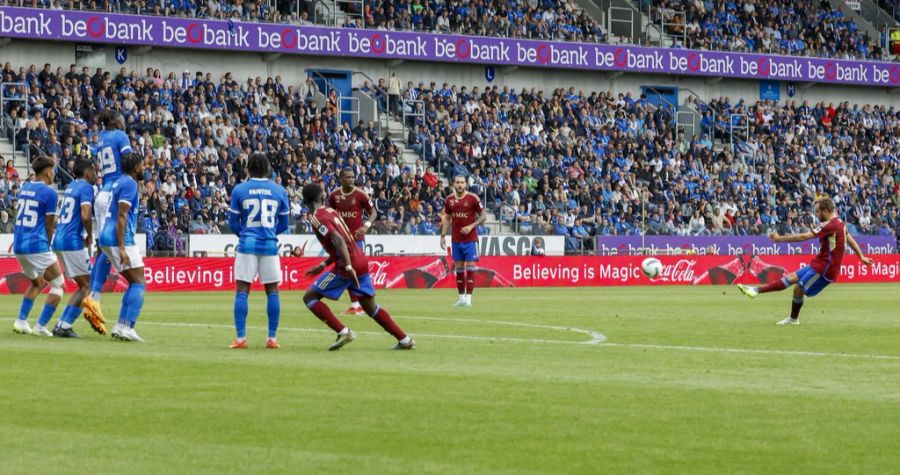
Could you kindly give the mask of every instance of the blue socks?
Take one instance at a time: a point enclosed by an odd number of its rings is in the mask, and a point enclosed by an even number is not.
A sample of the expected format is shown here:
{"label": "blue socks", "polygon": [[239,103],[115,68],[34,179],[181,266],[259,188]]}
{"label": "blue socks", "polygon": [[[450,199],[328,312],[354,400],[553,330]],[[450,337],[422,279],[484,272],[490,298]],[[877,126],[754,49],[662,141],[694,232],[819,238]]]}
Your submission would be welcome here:
{"label": "blue socks", "polygon": [[27,320],[29,314],[34,304],[34,300],[24,297],[21,305],[19,314],[18,319],[21,320]]}
{"label": "blue socks", "polygon": [[56,309],[56,306],[52,306],[48,304],[45,304],[41,313],[39,317],[38,324],[42,326],[46,326],[52,318],[53,315]]}
{"label": "blue socks", "polygon": [[95,261],[91,274],[91,295],[95,296],[100,294],[109,276],[111,268],[111,263],[104,253],[101,252]]}
{"label": "blue socks", "polygon": [[235,296],[234,309],[234,322],[236,330],[236,334],[237,338],[241,339],[246,337],[246,323],[248,311],[248,294],[245,292],[237,292]]}
{"label": "blue socks", "polygon": [[140,314],[144,302],[145,288],[145,284],[130,284],[123,297],[122,304],[117,324],[127,325],[131,328],[134,328],[136,320]]}
{"label": "blue socks", "polygon": [[279,324],[280,318],[280,303],[279,294],[277,293],[267,294],[268,334],[268,338],[275,338]]}
{"label": "blue socks", "polygon": [[80,315],[82,308],[69,305],[67,305],[64,310],[60,318],[60,322],[64,324],[64,328],[70,328]]}
{"label": "blue socks", "polygon": [[132,329],[141,311],[144,302],[145,290],[145,284],[130,284],[123,298],[123,306],[126,308],[125,317],[129,322]]}

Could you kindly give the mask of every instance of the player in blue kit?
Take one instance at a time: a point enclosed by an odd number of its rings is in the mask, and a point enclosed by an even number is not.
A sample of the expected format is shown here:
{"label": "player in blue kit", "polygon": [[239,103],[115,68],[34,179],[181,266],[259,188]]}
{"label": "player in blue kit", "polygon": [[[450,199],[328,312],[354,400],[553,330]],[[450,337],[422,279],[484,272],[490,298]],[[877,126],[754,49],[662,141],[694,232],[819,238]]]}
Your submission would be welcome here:
{"label": "player in blue kit", "polygon": [[[122,157],[132,152],[130,141],[125,131],[125,120],[121,113],[110,109],[102,112],[98,118],[105,128],[100,134],[100,139],[98,149],[98,156],[101,164],[102,186],[94,201],[94,212],[98,229],[102,231],[105,227],[105,221],[110,214],[110,208],[114,208],[112,198],[112,187],[122,175]],[[97,257],[91,275],[91,287],[90,300],[98,304],[85,309],[86,316],[91,313],[100,311],[100,300],[102,290],[109,276],[110,270],[110,257],[101,252]],[[94,316],[98,321],[103,319],[102,313]]]}
{"label": "player in blue kit", "polygon": [[[47,185],[52,184],[55,176],[55,161],[47,156],[38,156],[30,163],[35,175],[34,181],[25,183],[19,192],[13,242],[14,253],[22,268],[23,273],[32,281],[24,296],[18,317],[14,323],[13,331],[17,333],[45,336],[53,336],[46,327],[53,315],[64,293],[64,280],[55,254],[51,253],[50,238],[54,232],[57,208],[57,193]],[[50,285],[49,294],[37,323],[32,330],[27,321],[35,299],[48,281]]]}
{"label": "player in blue kit", "polygon": [[229,222],[233,232],[239,237],[234,269],[236,288],[234,307],[234,322],[236,329],[236,337],[230,345],[232,349],[247,349],[246,332],[246,322],[248,311],[248,296],[252,282],[257,279],[264,285],[267,296],[268,335],[266,348],[273,349],[281,348],[276,339],[280,316],[280,305],[278,286],[281,282],[281,273],[277,235],[288,231],[290,207],[286,189],[268,179],[271,173],[269,161],[265,154],[257,153],[248,160],[250,179],[236,186],[232,192],[229,213]]}
{"label": "player in blue kit", "polygon": [[[59,321],[53,330],[53,335],[59,337],[78,337],[71,327],[81,312],[82,305],[89,308],[96,304],[90,300],[90,269],[91,259],[89,250],[93,242],[92,221],[92,211],[96,173],[93,163],[89,160],[79,160],[75,164],[73,172],[76,178],[66,189],[61,201],[58,222],[52,244],[53,250],[63,265],[64,272],[68,278],[76,282],[78,289],[71,297]],[[86,319],[94,330],[101,334],[106,335],[105,321],[96,318],[98,311],[94,310],[86,312]]]}
{"label": "player in blue kit", "polygon": [[121,158],[122,175],[111,187],[112,194],[111,201],[115,206],[111,206],[106,216],[99,240],[102,251],[116,270],[125,277],[129,285],[124,295],[118,321],[111,332],[111,337],[124,341],[143,341],[134,328],[144,302],[145,282],[143,259],[135,242],[138,209],[140,202],[138,182],[143,176],[143,159],[140,155],[132,153]]}

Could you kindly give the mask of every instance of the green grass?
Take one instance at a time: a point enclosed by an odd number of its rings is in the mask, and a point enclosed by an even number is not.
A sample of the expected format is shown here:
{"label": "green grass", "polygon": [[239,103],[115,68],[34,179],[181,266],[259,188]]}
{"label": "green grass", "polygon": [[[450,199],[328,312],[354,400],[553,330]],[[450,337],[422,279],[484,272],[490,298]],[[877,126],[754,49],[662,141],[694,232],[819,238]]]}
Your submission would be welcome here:
{"label": "green grass", "polygon": [[[149,294],[138,328],[147,344],[129,344],[98,337],[79,321],[80,340],[45,339],[11,334],[11,318],[0,321],[0,442],[3,473],[221,473],[225,472],[364,473],[900,473],[900,288],[896,285],[833,285],[818,298],[806,300],[802,327],[775,327],[790,305],[790,294],[764,295],[752,302],[728,287],[477,290],[474,309],[453,309],[453,291],[384,291],[378,299],[419,342],[417,351],[391,352],[392,339],[367,318],[345,317],[361,338],[338,353],[324,351],[334,337],[301,305],[299,292],[282,293],[281,351],[264,351],[265,306],[261,294],[251,295],[250,351],[226,350],[231,338],[231,294]],[[576,344],[591,339],[583,333],[517,324],[579,328],[604,333],[610,340],[602,345]],[[19,298],[7,295],[0,299],[7,317],[17,313]],[[105,296],[106,315],[117,315],[120,295]]]}

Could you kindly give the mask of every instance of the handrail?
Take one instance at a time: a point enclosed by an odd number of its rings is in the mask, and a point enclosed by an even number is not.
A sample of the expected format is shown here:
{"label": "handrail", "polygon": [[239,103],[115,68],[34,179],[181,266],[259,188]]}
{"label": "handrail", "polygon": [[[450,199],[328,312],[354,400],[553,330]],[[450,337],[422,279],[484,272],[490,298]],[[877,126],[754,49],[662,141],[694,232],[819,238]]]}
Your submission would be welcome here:
{"label": "handrail", "polygon": [[[72,175],[66,170],[64,168],[60,167],[61,157],[57,157],[56,167],[57,172],[61,172],[60,174],[68,178],[70,182],[76,180],[74,176]],[[38,145],[34,144],[29,144],[29,157],[30,155],[30,150],[32,147],[36,149],[41,154],[49,157],[49,154],[45,151]]]}
{"label": "handrail", "polygon": [[[6,102],[27,102],[27,96],[17,97],[7,97],[5,95],[7,87],[12,86],[17,88],[26,86],[25,82],[2,82],[0,85],[0,109],[2,109],[3,115],[0,119],[6,118]],[[13,122],[12,146],[13,150],[12,155],[13,164],[16,162],[17,147],[16,146],[16,135],[18,132],[18,126]],[[5,132],[5,128],[2,127],[2,123],[6,121],[0,121],[0,131]]]}

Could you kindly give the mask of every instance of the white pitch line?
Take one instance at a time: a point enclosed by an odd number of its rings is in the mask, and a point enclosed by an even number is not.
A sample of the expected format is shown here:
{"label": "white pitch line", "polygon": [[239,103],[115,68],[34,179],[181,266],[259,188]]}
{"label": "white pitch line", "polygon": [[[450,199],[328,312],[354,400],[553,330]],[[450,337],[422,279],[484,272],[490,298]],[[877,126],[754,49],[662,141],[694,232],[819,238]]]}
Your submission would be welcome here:
{"label": "white pitch line", "polygon": [[[581,330],[577,333],[585,333],[592,336],[592,340],[580,341],[502,337],[493,337],[447,334],[416,333],[412,336],[418,337],[439,338],[480,341],[495,341],[519,343],[576,344],[574,345],[596,344],[594,332],[578,329],[572,329],[572,331]],[[168,327],[207,328],[234,329],[233,325],[178,322],[152,322],[141,321],[141,325]],[[287,331],[307,333],[333,333],[333,331],[324,329],[313,329],[290,327],[281,327],[278,331]],[[399,317],[405,319],[420,319],[461,321],[454,319],[443,319],[428,317]],[[357,334],[370,335],[384,335],[384,332],[370,331],[356,331]],[[528,325],[538,328],[568,330],[562,327],[540,326]],[[480,322],[512,325],[516,322],[501,322],[479,321]],[[247,329],[264,330],[268,327],[260,327],[248,326]],[[606,338],[598,333],[600,337]],[[474,322],[475,320],[467,320]]]}
{"label": "white pitch line", "polygon": [[600,346],[609,347],[619,347],[641,349],[679,350],[684,351],[730,353],[797,356],[826,357],[835,357],[884,360],[900,361],[900,355],[863,354],[857,353],[845,353],[823,352],[796,350],[758,349],[715,347],[692,346],[672,345],[650,344],[635,344],[607,342]]}

